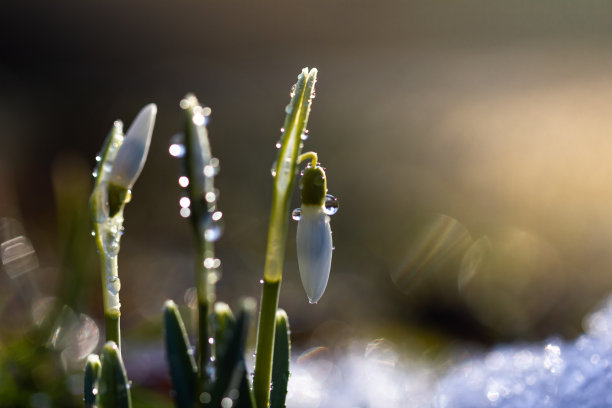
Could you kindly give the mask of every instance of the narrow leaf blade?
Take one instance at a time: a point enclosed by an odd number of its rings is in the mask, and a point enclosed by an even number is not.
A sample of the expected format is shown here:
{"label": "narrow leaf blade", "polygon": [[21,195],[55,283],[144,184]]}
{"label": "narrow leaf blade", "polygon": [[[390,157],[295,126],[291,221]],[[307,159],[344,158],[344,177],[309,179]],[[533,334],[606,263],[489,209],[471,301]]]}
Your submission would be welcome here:
{"label": "narrow leaf blade", "polygon": [[84,403],[86,408],[92,408],[97,406],[98,386],[101,369],[101,363],[98,355],[92,354],[88,356],[85,368],[84,377]]}
{"label": "narrow leaf blade", "polygon": [[288,316],[284,310],[279,309],[276,314],[276,324],[272,373],[272,387],[270,395],[270,408],[284,408],[287,392],[288,383],[290,374],[289,366],[290,362],[290,331],[288,321]]}
{"label": "narrow leaf blade", "polygon": [[250,406],[249,403],[252,399],[250,388],[247,382],[245,387],[242,380],[247,378],[246,366],[244,356],[245,345],[251,320],[255,311],[255,301],[252,299],[245,299],[242,303],[240,311],[237,318],[230,338],[227,344],[226,352],[221,356],[217,355],[217,381],[214,388],[212,402],[211,406],[219,406],[224,398],[231,398],[233,401],[232,406],[236,406],[238,401],[245,406]]}
{"label": "narrow leaf blade", "polygon": [[173,301],[169,300],[165,303],[163,310],[165,343],[170,375],[174,390],[174,397],[177,408],[190,408],[195,406],[195,401],[197,386],[197,368],[193,354],[182,319],[176,305]]}
{"label": "narrow leaf blade", "polygon": [[104,345],[101,355],[101,372],[99,386],[99,404],[100,408],[131,408],[131,403],[130,388],[124,366],[118,346],[115,342],[109,341]]}

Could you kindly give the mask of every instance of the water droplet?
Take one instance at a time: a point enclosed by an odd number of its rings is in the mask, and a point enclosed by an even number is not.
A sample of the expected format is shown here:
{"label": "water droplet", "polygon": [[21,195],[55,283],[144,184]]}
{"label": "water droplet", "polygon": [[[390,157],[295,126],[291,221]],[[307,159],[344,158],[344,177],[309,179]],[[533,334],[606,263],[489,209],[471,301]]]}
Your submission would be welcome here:
{"label": "water droplet", "polygon": [[318,304],[318,301],[313,301],[309,299],[308,302],[310,304]]}
{"label": "water droplet", "polygon": [[205,124],[205,116],[200,113],[194,113],[193,117],[192,118],[193,123],[197,126],[204,126]]}
{"label": "water droplet", "polygon": [[180,144],[171,144],[169,148],[169,152],[173,157],[180,158],[184,157],[185,153],[186,150],[184,145]]}
{"label": "water droplet", "polygon": [[109,276],[107,280],[107,291],[113,296],[117,296],[121,288],[121,284],[120,279],[116,276]]}
{"label": "water droplet", "polygon": [[215,202],[216,198],[216,194],[213,192],[207,192],[205,195],[205,200],[209,203],[211,203]]}
{"label": "water droplet", "polygon": [[179,205],[183,208],[189,208],[191,203],[190,199],[187,197],[181,197],[179,201]]}
{"label": "water droplet", "polygon": [[277,161],[275,160],[272,165],[271,169],[271,173],[272,177],[276,177],[276,173]]}
{"label": "water droplet", "polygon": [[287,158],[283,161],[281,171],[284,176],[288,176],[290,172],[291,166],[291,159],[289,158]]}
{"label": "water droplet", "polygon": [[292,105],[291,104],[287,104],[285,110],[286,114],[291,114],[293,109]]}
{"label": "water droplet", "polygon": [[204,168],[204,175],[207,177],[212,177],[216,176],[219,172],[220,168],[219,164],[219,160],[216,158],[211,158],[209,162]]}
{"label": "water droplet", "polygon": [[95,387],[91,389],[93,390],[91,391],[93,395],[97,395],[98,393],[98,388]]}
{"label": "water droplet", "polygon": [[281,127],[280,130],[281,133],[284,133],[285,131],[284,127]]}
{"label": "water droplet", "polygon": [[290,97],[293,98],[295,96],[296,84],[294,84],[291,89],[290,92]]}
{"label": "water droplet", "polygon": [[328,215],[333,215],[337,213],[338,211],[339,206],[338,199],[332,195],[330,194],[326,194],[325,202],[324,207],[324,212]]}
{"label": "water droplet", "polygon": [[301,208],[298,207],[293,210],[291,216],[293,220],[298,221],[301,219]]}
{"label": "water droplet", "polygon": [[220,272],[217,270],[213,270],[209,272],[207,276],[207,281],[209,285],[215,285],[220,279]]}
{"label": "water droplet", "polygon": [[230,408],[233,406],[233,402],[231,398],[227,397],[226,397],[222,399],[221,404],[221,408]]}
{"label": "water droplet", "polygon": [[184,157],[185,153],[186,153],[186,149],[184,145],[184,136],[181,132],[171,137],[170,141],[169,152],[173,157],[180,158]]}
{"label": "water droplet", "polygon": [[188,218],[190,216],[191,212],[189,208],[181,208],[179,212],[181,217],[186,218]]}
{"label": "water droplet", "polygon": [[300,136],[301,140],[305,141],[306,140],[307,140],[309,136],[306,132],[304,133]]}
{"label": "water droplet", "polygon": [[211,399],[211,395],[210,394],[206,392],[202,392],[199,397],[199,399],[201,403],[206,404],[210,403]]}
{"label": "water droplet", "polygon": [[101,161],[101,157],[102,156],[98,155],[95,157],[96,162],[100,162]]}
{"label": "water droplet", "polygon": [[222,217],[222,211],[215,211],[212,215],[210,219],[204,229],[204,234],[206,241],[213,242],[219,239],[222,234],[223,230]]}
{"label": "water droplet", "polygon": [[180,176],[178,180],[178,183],[181,187],[186,188],[189,184],[189,178],[185,176]]}
{"label": "water droplet", "polygon": [[281,145],[281,143],[279,140],[275,145],[276,148],[279,149],[280,149]]}
{"label": "water droplet", "polygon": [[96,234],[94,230],[92,230],[91,233],[92,236],[95,236]]}
{"label": "water droplet", "polygon": [[206,258],[203,263],[203,266],[208,269],[211,269],[220,267],[221,262],[220,259],[216,258]]}

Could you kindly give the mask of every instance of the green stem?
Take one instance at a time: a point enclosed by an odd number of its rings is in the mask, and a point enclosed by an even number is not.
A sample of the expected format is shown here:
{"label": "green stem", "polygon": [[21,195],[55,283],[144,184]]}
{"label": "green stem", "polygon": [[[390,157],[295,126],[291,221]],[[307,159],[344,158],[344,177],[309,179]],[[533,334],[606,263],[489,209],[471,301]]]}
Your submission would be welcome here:
{"label": "green stem", "polygon": [[298,158],[301,150],[301,135],[305,132],[312,101],[317,73],[317,69],[304,69],[298,77],[298,81],[292,91],[292,97],[289,105],[286,109],[287,115],[285,119],[284,131],[277,161],[271,209],[264,273],[264,281],[259,319],[257,339],[257,350],[253,385],[257,408],[267,408],[269,403],[271,373],[275,332],[275,322],[284,260],[289,214],[289,201],[294,184]]}
{"label": "green stem", "polygon": [[120,344],[121,335],[120,337],[120,315],[113,315],[105,313],[105,323],[106,337],[106,341],[114,341],[120,349],[121,345]]}
{"label": "green stem", "polygon": [[297,164],[298,162],[298,164],[306,160],[311,160],[311,166],[315,168],[318,162],[318,156],[316,152],[307,152],[302,154],[298,157]]}
{"label": "green stem", "polygon": [[[105,252],[103,241],[104,234],[102,225],[95,222],[94,227],[96,238],[96,244],[100,260],[100,264],[102,288],[105,320],[106,341],[114,341],[120,349],[121,345],[120,338],[120,310],[111,308],[110,304],[114,301],[110,299],[112,296],[109,292],[108,283],[109,277],[118,277],[118,260],[117,256],[110,256]],[[118,293],[117,296],[117,303],[118,301]]]}
{"label": "green stem", "polygon": [[[274,335],[276,319],[276,313],[280,291],[281,281],[271,282],[264,278],[264,280],[259,320],[258,335],[258,339],[256,353],[256,361],[253,387],[255,396],[256,404],[258,408],[267,408],[270,391],[270,385],[272,369],[274,342]],[[264,333],[272,333],[272,335],[261,335]]]}
{"label": "green stem", "polygon": [[205,267],[204,263],[207,258],[214,258],[214,244],[203,239],[204,235],[203,231],[196,235],[203,238],[198,240],[197,276],[198,312],[198,353],[199,373],[202,392],[207,392],[212,379],[210,370],[208,368],[211,363],[211,358],[213,354],[212,345],[208,342],[211,337],[211,333],[209,318],[210,305],[212,301],[210,298],[211,289],[208,280],[209,269]]}

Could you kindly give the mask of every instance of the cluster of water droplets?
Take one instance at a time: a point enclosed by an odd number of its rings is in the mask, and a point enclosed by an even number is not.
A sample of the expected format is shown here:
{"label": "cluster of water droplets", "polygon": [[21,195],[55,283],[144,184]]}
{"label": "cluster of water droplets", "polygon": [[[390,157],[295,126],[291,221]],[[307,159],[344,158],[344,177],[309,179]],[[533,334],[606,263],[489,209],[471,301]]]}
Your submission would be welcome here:
{"label": "cluster of water droplets", "polygon": [[216,284],[221,278],[221,260],[217,258],[204,258],[203,265],[205,269],[205,274],[207,281],[208,292],[207,294],[209,303],[213,303],[215,300],[215,292],[214,288]]}
{"label": "cluster of water droplets", "polygon": [[[204,196],[198,202],[194,202],[189,196],[189,188],[192,182],[189,177],[186,170],[186,164],[182,161],[178,184],[182,188],[183,194],[179,200],[179,204],[180,208],[179,213],[182,218],[190,218],[194,213],[195,205],[199,206],[197,213],[202,214],[197,221],[199,225],[200,230],[203,231],[204,237],[207,241],[213,242],[219,239],[223,231],[223,213],[217,210],[217,202],[219,195],[219,190],[215,189],[205,192]],[[186,150],[184,134],[180,133],[173,136],[170,141],[169,154],[175,158],[185,161]],[[219,159],[212,157],[203,167],[202,172],[205,178],[214,178],[219,172],[220,168]],[[208,114],[202,117],[208,118]]]}
{"label": "cluster of water droplets", "polygon": [[[334,196],[330,194],[326,194],[323,210],[325,214],[331,216],[337,213],[339,208],[339,204],[338,199]],[[301,208],[300,207],[293,209],[291,216],[293,220],[298,221],[301,219]]]}
{"label": "cluster of water droplets", "polygon": [[[120,246],[120,240],[124,232],[123,223],[124,219],[121,211],[111,217],[109,216],[108,185],[114,162],[123,140],[123,123],[115,120],[112,137],[103,158],[101,153],[96,156],[96,166],[92,174],[96,181],[96,198],[93,202],[95,207],[93,211],[96,229],[92,231],[92,236],[100,235],[104,253],[107,259],[105,266],[106,287],[107,293],[106,300],[108,311],[118,313],[120,309],[119,294],[121,283],[117,275],[116,266],[117,258]],[[128,202],[131,194],[128,190],[126,199]]]}

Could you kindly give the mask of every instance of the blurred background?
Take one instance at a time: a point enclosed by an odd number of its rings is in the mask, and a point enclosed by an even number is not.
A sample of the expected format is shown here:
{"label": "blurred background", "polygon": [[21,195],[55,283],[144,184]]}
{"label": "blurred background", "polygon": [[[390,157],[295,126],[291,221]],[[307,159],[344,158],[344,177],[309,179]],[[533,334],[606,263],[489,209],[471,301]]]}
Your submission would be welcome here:
{"label": "blurred background", "polygon": [[[209,134],[214,155],[220,159],[221,171],[216,180],[226,229],[217,247],[223,270],[216,297],[233,305],[242,296],[259,297],[272,184],[270,172],[291,87],[302,67],[318,67],[319,75],[305,150],[315,150],[328,172],[329,192],[339,198],[340,210],[332,219],[335,249],[329,288],[317,306],[308,304],[299,279],[294,240],[289,240],[280,304],[290,316],[295,353],[322,347],[330,354],[356,339],[385,339],[399,349],[444,367],[457,353],[448,351],[511,341],[532,341],[556,334],[570,339],[580,333],[582,316],[612,290],[612,160],[612,5],[603,1],[480,2],[370,1],[250,2],[175,1],[37,2],[27,0],[0,4],[0,237],[3,272],[0,277],[0,376],[2,401],[24,388],[32,391],[12,406],[65,406],[80,399],[82,358],[99,347],[103,336],[99,274],[87,212],[95,156],[115,119],[129,123],[143,105],[155,101],[159,110],[148,161],[125,210],[125,230],[119,260],[126,366],[137,390],[158,389],[147,397],[158,406],[168,401],[168,383],[162,349],[160,311],[164,299],[172,298],[188,312],[194,277],[194,249],[189,226],[179,215],[178,163],[168,154],[169,138],[180,129],[178,101],[189,91],[212,109]],[[42,392],[56,370],[63,370],[65,395]]]}

